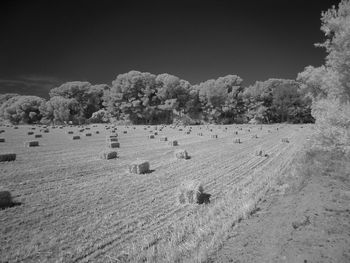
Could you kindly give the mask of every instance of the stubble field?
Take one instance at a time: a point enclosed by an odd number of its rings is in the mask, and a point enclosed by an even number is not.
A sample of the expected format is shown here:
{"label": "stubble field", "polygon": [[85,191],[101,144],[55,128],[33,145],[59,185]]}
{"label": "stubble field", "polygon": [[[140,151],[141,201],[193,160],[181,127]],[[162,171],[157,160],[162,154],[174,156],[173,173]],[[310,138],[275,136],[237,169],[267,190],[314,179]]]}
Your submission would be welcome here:
{"label": "stubble field", "polygon": [[[0,187],[10,191],[15,201],[22,204],[0,210],[0,262],[196,262],[204,261],[220,247],[231,227],[254,211],[254,207],[266,192],[278,186],[279,177],[286,173],[311,132],[311,125],[267,125],[193,126],[190,134],[185,134],[189,127],[165,127],[160,131],[154,126],[116,126],[120,146],[117,159],[106,160],[99,158],[99,153],[106,149],[106,136],[113,134],[103,125],[89,125],[90,129],[80,133],[77,127],[50,128],[48,133],[39,132],[40,128],[32,126],[0,127],[4,132],[0,136],[7,141],[0,143],[0,153],[14,152],[18,158],[12,162],[0,162]],[[177,196],[179,185],[188,179],[197,179],[203,184],[204,192],[210,195],[210,204],[178,204]],[[149,160],[151,172],[146,174],[130,174],[127,166],[136,159]],[[186,149],[191,158],[187,160],[179,160],[174,157],[175,149]],[[166,142],[158,141],[161,136],[178,141],[179,146],[171,146]],[[24,141],[39,140],[40,147],[24,147]],[[260,147],[269,156],[256,156],[255,151]],[[159,132],[154,139],[147,138],[151,131]],[[34,138],[28,131],[42,134],[42,138]],[[81,135],[81,140],[72,140],[72,135]],[[234,143],[235,138],[241,138],[241,144]],[[211,134],[218,134],[218,139],[211,138]],[[288,138],[290,143],[282,142],[282,138]],[[88,132],[92,133],[91,138],[84,135]],[[71,129],[75,134],[67,134]]]}

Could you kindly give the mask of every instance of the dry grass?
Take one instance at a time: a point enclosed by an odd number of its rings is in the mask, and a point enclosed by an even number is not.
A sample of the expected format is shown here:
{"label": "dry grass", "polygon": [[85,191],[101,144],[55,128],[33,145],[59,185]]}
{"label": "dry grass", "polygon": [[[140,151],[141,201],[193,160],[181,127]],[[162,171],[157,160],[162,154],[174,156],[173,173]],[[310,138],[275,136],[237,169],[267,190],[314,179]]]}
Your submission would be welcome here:
{"label": "dry grass", "polygon": [[[240,137],[245,143],[232,146],[232,136],[236,126],[229,126],[226,133],[215,126],[210,126],[220,137],[212,141],[208,136],[204,137],[196,136],[197,132],[206,131],[204,126],[193,126],[191,135],[184,135],[178,128],[164,127],[162,133],[169,138],[176,138],[183,148],[191,149],[191,159],[184,162],[178,161],[172,157],[173,150],[169,149],[169,145],[147,140],[148,132],[137,126],[119,137],[120,142],[125,146],[118,151],[118,161],[103,161],[96,153],[104,148],[109,131],[102,124],[91,128],[91,133],[98,129],[102,132],[86,141],[74,143],[67,139],[65,132],[77,128],[52,129],[50,133],[41,140],[42,147],[28,150],[22,146],[27,126],[20,126],[16,131],[11,127],[2,127],[7,143],[1,145],[0,152],[16,152],[19,156],[17,161],[0,163],[0,184],[10,191],[23,205],[0,211],[0,219],[2,223],[0,245],[1,260],[12,262],[100,262],[120,261],[135,262],[141,261],[154,262],[202,262],[218,249],[232,226],[242,218],[248,216],[264,193],[274,185],[274,181],[287,169],[294,155],[298,154],[299,149],[310,129],[304,125],[305,129],[298,129],[293,124],[277,131],[271,126],[267,126],[275,132],[270,134],[252,129],[262,140],[253,140],[246,130],[249,127],[244,125]],[[196,180],[201,182],[205,190],[211,194],[210,204],[178,206],[177,194],[181,183],[188,180]],[[152,167],[152,173],[141,176],[130,175],[128,171],[129,162],[138,158],[148,160]],[[252,158],[252,152],[259,145],[270,154],[270,158]],[[288,136],[295,144],[281,144],[280,139]]]}

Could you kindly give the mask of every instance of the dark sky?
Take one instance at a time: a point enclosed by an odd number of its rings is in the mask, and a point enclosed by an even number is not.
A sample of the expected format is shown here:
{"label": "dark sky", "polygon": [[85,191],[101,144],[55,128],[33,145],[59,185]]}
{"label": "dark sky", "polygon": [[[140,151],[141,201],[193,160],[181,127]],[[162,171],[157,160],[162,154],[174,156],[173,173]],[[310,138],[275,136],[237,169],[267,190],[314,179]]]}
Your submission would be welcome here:
{"label": "dark sky", "polygon": [[201,1],[197,0],[151,1],[55,1],[24,1],[8,0],[0,4],[0,93],[13,92],[43,96],[47,97],[48,90],[66,81],[81,80],[88,81],[93,84],[102,83],[111,84],[117,75],[132,70],[146,71],[157,74],[166,72],[187,80],[193,84],[228,74],[236,74],[244,79],[244,85],[252,84],[257,80],[265,80],[272,77],[279,78],[293,78],[308,65],[320,66],[324,61],[325,53],[321,48],[315,48],[312,44],[322,41],[324,37],[320,29],[320,13],[340,1],[301,0],[249,1]]}

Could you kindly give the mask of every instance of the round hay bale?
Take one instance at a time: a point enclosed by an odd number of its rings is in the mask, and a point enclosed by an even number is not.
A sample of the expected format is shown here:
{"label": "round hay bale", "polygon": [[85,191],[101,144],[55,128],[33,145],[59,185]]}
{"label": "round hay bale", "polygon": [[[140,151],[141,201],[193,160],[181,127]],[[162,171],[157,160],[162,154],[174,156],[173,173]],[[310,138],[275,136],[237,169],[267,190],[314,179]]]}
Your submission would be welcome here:
{"label": "round hay bale", "polygon": [[107,147],[112,148],[120,148],[120,143],[118,142],[108,142],[107,145]]}
{"label": "round hay bale", "polygon": [[16,154],[12,153],[3,153],[5,154],[0,154],[0,162],[5,162],[12,161],[16,160]]}
{"label": "round hay bale", "polygon": [[168,145],[169,144],[171,146],[178,146],[178,141],[176,140],[172,140],[174,141],[169,141]]}
{"label": "round hay bale", "polygon": [[80,140],[80,136],[76,135],[71,138],[74,140]]}
{"label": "round hay bale", "polygon": [[5,142],[5,138],[0,138],[0,142]]}
{"label": "round hay bale", "polygon": [[116,151],[105,151],[100,153],[100,158],[109,160],[110,159],[114,159],[118,157],[118,155]]}
{"label": "round hay bale", "polygon": [[39,141],[27,141],[29,142],[25,142],[25,147],[35,147],[39,146]]}
{"label": "round hay bale", "polygon": [[159,140],[159,141],[163,141],[164,142],[168,140],[167,137],[163,136],[164,137],[160,137]]}
{"label": "round hay bale", "polygon": [[189,159],[189,156],[186,150],[182,149],[178,149],[180,150],[176,150],[174,153],[175,158],[180,159]]}
{"label": "round hay bale", "polygon": [[13,202],[12,203],[12,199],[11,195],[9,191],[5,191],[1,190],[0,193],[0,208],[6,208],[11,206]]}
{"label": "round hay bale", "polygon": [[199,199],[202,194],[203,194],[204,190],[202,185],[199,181],[195,180],[189,180],[182,183],[181,184],[179,188],[178,195],[178,200],[179,204],[192,204],[199,203]]}
{"label": "round hay bale", "polygon": [[150,165],[148,161],[138,160],[136,161],[135,161],[129,165],[129,172],[132,173],[139,174],[143,174],[148,172],[150,168]]}

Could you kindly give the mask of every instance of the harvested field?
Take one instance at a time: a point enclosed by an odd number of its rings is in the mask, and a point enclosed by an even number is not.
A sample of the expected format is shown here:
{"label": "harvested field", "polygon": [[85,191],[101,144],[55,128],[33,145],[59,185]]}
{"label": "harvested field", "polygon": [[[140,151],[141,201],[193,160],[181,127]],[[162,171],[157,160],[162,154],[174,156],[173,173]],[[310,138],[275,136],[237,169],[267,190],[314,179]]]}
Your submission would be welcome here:
{"label": "harvested field", "polygon": [[[0,153],[16,153],[16,161],[0,163],[0,185],[10,192],[15,203],[20,201],[21,205],[0,210],[0,219],[2,226],[0,230],[0,259],[5,262],[133,262],[145,260],[152,262],[199,261],[206,258],[220,243],[224,232],[245,213],[254,207],[254,203],[263,196],[275,179],[287,169],[311,132],[311,126],[285,125],[277,130],[275,125],[257,126],[240,125],[218,126],[212,125],[208,128],[219,136],[216,140],[211,139],[211,133],[206,126],[192,126],[192,134],[184,134],[181,128],[164,127],[158,134],[172,141],[176,140],[185,149],[189,149],[191,159],[184,162],[173,157],[177,147],[172,148],[167,144],[148,139],[149,133],[143,126],[133,126],[119,135],[118,139],[122,146],[118,151],[118,160],[102,160],[100,153],[106,149],[106,139],[110,132],[105,125],[88,126],[94,137],[81,136],[77,142],[72,142],[72,135],[67,134],[70,130],[77,134],[83,128],[69,127],[53,129],[40,140],[40,147],[27,148],[22,146],[27,137],[28,126],[1,127],[6,143],[1,144]],[[189,180],[199,181],[205,191],[210,197],[210,201],[203,204],[178,205],[178,191],[182,183]],[[149,161],[151,171],[144,174],[129,173],[129,165],[137,159]],[[269,153],[268,158],[262,158],[254,153],[258,147]],[[238,129],[241,143],[233,143]],[[282,138],[288,138],[294,143],[281,143]],[[251,131],[258,135],[257,139],[252,138]]]}

